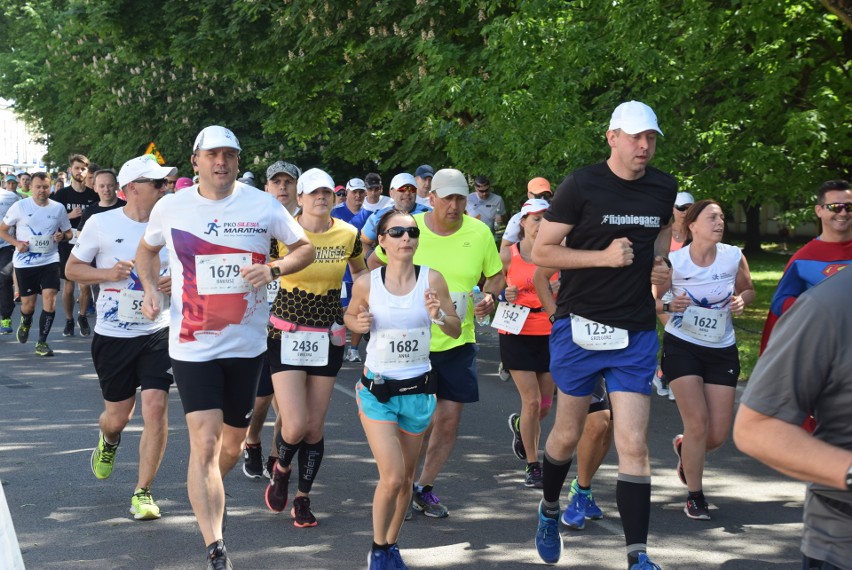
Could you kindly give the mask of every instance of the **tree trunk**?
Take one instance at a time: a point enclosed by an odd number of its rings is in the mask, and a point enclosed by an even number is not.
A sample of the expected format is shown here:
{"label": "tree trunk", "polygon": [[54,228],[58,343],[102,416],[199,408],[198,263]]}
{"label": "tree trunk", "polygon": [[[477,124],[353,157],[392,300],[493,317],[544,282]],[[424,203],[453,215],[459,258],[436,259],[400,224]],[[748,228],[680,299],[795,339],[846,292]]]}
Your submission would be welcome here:
{"label": "tree trunk", "polygon": [[744,252],[747,255],[761,252],[761,239],[760,216],[760,206],[743,204],[746,217],[746,232]]}

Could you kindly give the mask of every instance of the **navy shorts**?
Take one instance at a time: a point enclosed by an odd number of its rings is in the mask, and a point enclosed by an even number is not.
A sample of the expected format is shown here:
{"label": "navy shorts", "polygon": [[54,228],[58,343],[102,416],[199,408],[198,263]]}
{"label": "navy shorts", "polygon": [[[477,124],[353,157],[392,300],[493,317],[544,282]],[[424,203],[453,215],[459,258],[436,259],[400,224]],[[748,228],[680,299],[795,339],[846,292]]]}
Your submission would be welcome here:
{"label": "navy shorts", "polygon": [[197,411],[216,409],[222,410],[225,424],[233,427],[244,428],[249,425],[253,411],[263,359],[262,354],[252,358],[223,358],[200,362],[183,361],[172,359],[172,371],[178,388],[185,414]]}
{"label": "navy shorts", "polygon": [[653,374],[656,372],[659,341],[655,330],[628,332],[628,346],[622,349],[594,351],[582,348],[573,342],[570,317],[555,321],[550,338],[550,350],[551,354],[550,371],[558,388],[566,394],[577,397],[584,397],[593,394],[602,374],[605,379],[608,392],[622,391],[650,395]]}
{"label": "navy shorts", "polygon": [[471,403],[479,401],[478,384],[478,376],[476,358],[478,347],[475,343],[469,343],[444,351],[430,353],[430,361],[437,378],[437,398],[462,403]]}

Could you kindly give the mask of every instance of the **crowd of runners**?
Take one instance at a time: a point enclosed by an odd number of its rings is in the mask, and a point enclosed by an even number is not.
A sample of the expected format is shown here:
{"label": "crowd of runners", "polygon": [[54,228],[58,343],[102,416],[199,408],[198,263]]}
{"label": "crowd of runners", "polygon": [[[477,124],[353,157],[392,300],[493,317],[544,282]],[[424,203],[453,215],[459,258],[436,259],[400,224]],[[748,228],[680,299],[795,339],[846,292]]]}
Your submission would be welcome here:
{"label": "crowd of runners", "polygon": [[[535,548],[544,564],[559,563],[564,545],[559,523],[577,530],[603,515],[592,494],[592,480],[614,441],[618,456],[616,503],[624,533],[626,566],[637,570],[661,568],[647,553],[652,489],[647,438],[652,390],[677,401],[684,433],[673,435],[673,467],[684,486],[683,512],[688,519],[709,520],[712,515],[702,484],[706,454],[724,444],[732,429],[740,367],[733,322],[756,299],[748,263],[739,248],[723,243],[725,222],[721,204],[680,191],[674,177],[650,165],[662,130],[651,107],[631,100],[616,107],[604,132],[609,158],[571,173],[555,188],[543,176],[530,177],[526,200],[512,218],[485,175],[470,179],[457,169],[424,166],[392,176],[386,196],[381,175],[372,172],[337,186],[330,173],[280,160],[267,168],[264,188],[256,188],[253,173],[239,174],[241,144],[230,129],[211,125],[199,132],[190,153],[194,179],[148,155],[132,158],[116,170],[98,168],[83,155],[70,156],[67,187],[44,172],[8,174],[0,198],[0,332],[28,344],[41,294],[35,355],[53,356],[47,341],[60,298],[65,316],[64,336],[92,335],[91,352],[104,402],[90,468],[97,479],[108,479],[139,396],[143,427],[130,513],[140,521],[162,517],[151,489],[167,447],[168,391],[177,385],[190,440],[187,482],[189,499],[206,548],[207,569],[232,569],[223,537],[227,514],[223,477],[240,462],[245,477],[269,479],[263,501],[272,512],[288,511],[296,528],[317,526],[310,493],[325,456],[324,428],[333,386],[344,361],[364,363],[355,391],[360,420],[378,469],[367,567],[405,569],[399,544],[403,523],[418,513],[437,519],[450,514],[435,492],[456,442],[464,406],[479,401],[475,322],[498,329],[502,371],[516,384],[521,408],[507,418],[524,485],[543,490],[536,513]],[[803,568],[842,568],[851,558],[852,429],[834,404],[820,399],[825,383],[847,403],[852,393],[847,345],[842,362],[801,388],[794,378],[779,383],[801,398],[780,396],[762,380],[750,385],[735,435],[737,446],[785,473],[813,482],[809,494],[819,500],[806,506]],[[791,371],[788,321],[810,319],[797,301],[789,320],[782,316],[800,296],[820,300],[818,282],[838,273],[852,261],[852,191],[847,181],[834,180],[821,185],[815,210],[823,232],[792,258],[772,303],[765,334],[767,369],[780,378]],[[828,471],[817,474],[765,450],[778,439],[759,428],[774,420],[797,430],[790,440],[816,449]],[[819,346],[822,353],[849,336],[833,334]],[[262,434],[271,406],[276,417],[272,434]],[[540,420],[554,413],[551,432],[543,437]],[[577,477],[563,490],[576,454]],[[657,319],[665,328],[660,344]]]}

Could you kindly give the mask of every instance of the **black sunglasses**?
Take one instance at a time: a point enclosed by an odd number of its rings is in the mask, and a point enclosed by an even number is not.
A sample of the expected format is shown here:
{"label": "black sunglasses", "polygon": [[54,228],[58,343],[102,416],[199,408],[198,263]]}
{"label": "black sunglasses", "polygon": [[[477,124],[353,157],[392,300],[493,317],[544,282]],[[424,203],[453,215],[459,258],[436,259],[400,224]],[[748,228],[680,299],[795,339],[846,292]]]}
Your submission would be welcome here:
{"label": "black sunglasses", "polygon": [[842,210],[848,213],[852,213],[852,202],[848,202],[844,203],[833,203],[821,205],[832,213],[840,213]]}
{"label": "black sunglasses", "polygon": [[151,183],[155,189],[160,189],[168,182],[164,179],[155,179],[141,178],[133,181],[135,183]]}
{"label": "black sunglasses", "polygon": [[552,199],[553,194],[552,193],[552,192],[547,191],[537,194],[532,194],[533,199],[541,199],[548,200]]}
{"label": "black sunglasses", "polygon": [[674,206],[675,208],[676,209],[681,212],[685,212],[693,205],[691,204],[684,204],[686,205]]}
{"label": "black sunglasses", "polygon": [[383,235],[387,235],[392,238],[400,238],[403,234],[407,233],[410,238],[415,239],[419,238],[420,232],[419,228],[415,226],[411,227],[393,226],[395,227],[388,228],[381,232]]}

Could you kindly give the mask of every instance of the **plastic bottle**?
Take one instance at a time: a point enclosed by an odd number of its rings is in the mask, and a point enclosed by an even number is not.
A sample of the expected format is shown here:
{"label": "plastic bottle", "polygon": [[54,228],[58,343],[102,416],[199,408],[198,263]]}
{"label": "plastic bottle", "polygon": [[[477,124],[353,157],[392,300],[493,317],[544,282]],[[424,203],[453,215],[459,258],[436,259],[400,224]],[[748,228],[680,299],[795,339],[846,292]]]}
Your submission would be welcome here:
{"label": "plastic bottle", "polygon": [[[478,286],[474,286],[471,294],[472,300],[474,307],[480,302],[484,299],[485,295]],[[482,326],[486,326],[490,324],[491,318],[489,314],[484,315],[486,316],[480,317],[476,317],[476,321],[478,325]]]}

